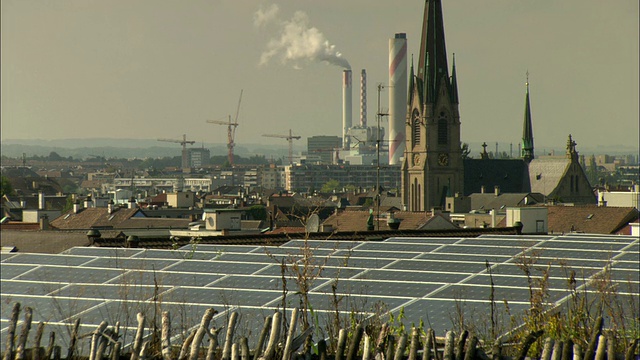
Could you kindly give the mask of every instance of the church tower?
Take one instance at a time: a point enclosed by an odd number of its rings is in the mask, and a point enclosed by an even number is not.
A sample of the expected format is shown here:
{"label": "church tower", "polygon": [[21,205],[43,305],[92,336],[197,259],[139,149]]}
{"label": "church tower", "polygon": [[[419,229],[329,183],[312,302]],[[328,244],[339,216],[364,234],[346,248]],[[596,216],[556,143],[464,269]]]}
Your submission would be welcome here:
{"label": "church tower", "polygon": [[529,94],[529,88],[528,73],[527,71],[526,94],[525,104],[524,121],[523,127],[522,150],[522,157],[524,161],[528,163],[534,159],[534,151],[533,132],[531,114]]}
{"label": "church tower", "polygon": [[449,76],[445,44],[444,29],[441,0],[425,0],[421,41],[417,73],[414,70],[413,59],[411,65],[409,85],[406,132],[406,151],[402,167],[402,189],[403,205],[410,211],[429,211],[434,207],[444,206],[446,197],[463,192],[463,164],[461,156],[459,105],[454,55],[451,77]]}

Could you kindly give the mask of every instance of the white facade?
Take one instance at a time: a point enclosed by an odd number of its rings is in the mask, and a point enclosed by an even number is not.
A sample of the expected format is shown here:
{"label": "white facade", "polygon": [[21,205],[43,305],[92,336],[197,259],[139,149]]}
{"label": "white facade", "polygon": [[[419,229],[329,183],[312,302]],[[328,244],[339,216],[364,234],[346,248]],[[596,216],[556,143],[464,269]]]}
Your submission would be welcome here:
{"label": "white facade", "polygon": [[227,209],[220,209],[216,210],[205,210],[204,214],[205,226],[206,230],[218,231],[227,230],[241,230],[241,218],[243,211],[239,210]]}
{"label": "white facade", "polygon": [[167,193],[167,203],[170,207],[177,208],[187,208],[195,206],[195,193],[188,191],[187,192],[183,192]]}
{"label": "white facade", "polygon": [[544,234],[548,233],[548,209],[545,207],[530,207],[514,208],[508,207],[506,210],[506,227],[513,227],[515,223],[519,221],[523,224],[522,233],[525,234]]}
{"label": "white facade", "polygon": [[613,207],[633,207],[639,210],[640,197],[639,186],[634,184],[633,191],[628,192],[616,191],[612,191],[598,190],[598,200],[602,199],[606,202],[606,206]]}

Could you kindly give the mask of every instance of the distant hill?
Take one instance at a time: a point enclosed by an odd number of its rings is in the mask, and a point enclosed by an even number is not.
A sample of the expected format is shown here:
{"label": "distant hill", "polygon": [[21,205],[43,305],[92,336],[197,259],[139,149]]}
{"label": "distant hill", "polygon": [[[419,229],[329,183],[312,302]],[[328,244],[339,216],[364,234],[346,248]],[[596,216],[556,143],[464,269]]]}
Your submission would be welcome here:
{"label": "distant hill", "polygon": [[[180,156],[182,145],[162,142],[152,139],[118,139],[94,138],[92,139],[63,139],[53,140],[31,139],[5,139],[0,144],[0,151],[2,155],[13,158],[21,157],[23,153],[29,156],[47,156],[53,151],[64,157],[85,158],[92,156],[98,156],[124,158],[152,158]],[[236,145],[234,152],[240,156],[265,155],[269,157],[279,158],[288,155],[288,146],[262,145]],[[227,154],[227,144],[197,143],[189,148],[206,148],[210,150],[212,156]]]}

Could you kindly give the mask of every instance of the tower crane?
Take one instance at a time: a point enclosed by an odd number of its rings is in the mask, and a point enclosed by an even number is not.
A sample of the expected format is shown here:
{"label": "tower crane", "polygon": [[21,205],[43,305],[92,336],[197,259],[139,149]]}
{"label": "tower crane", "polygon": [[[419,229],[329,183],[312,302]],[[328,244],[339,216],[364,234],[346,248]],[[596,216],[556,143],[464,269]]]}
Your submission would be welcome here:
{"label": "tower crane", "polygon": [[264,137],[285,138],[289,143],[289,161],[290,165],[293,164],[293,140],[296,139],[296,140],[301,138],[301,136],[296,136],[292,135],[292,131],[293,130],[289,129],[289,135],[269,134],[263,134]]}
{"label": "tower crane", "polygon": [[191,144],[191,145],[195,143],[195,141],[190,140],[186,140],[186,134],[183,134],[183,139],[182,140],[168,139],[156,139],[159,141],[177,143],[181,144],[183,148],[182,153],[182,169],[189,168],[188,160],[186,144]]}
{"label": "tower crane", "polygon": [[235,138],[235,131],[238,124],[238,119],[241,102],[242,98],[243,90],[241,90],[234,121],[231,121],[231,115],[228,116],[228,123],[220,120],[208,120],[205,122],[220,125],[227,125],[227,133],[228,141],[227,139],[228,155],[228,160],[230,165],[233,165],[234,157],[234,151],[233,151],[235,144],[234,140]]}

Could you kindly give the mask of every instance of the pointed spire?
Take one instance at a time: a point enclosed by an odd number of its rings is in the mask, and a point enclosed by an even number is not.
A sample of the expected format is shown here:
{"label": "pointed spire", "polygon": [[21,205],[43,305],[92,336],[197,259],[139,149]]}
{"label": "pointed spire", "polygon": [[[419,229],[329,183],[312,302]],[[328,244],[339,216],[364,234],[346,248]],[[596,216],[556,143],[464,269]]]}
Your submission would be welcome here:
{"label": "pointed spire", "polygon": [[413,53],[411,56],[411,62],[409,79],[408,94],[408,105],[412,104],[413,96],[413,90],[415,82],[414,65]]}
{"label": "pointed spire", "polygon": [[458,96],[457,79],[456,72],[455,57],[455,53],[453,53],[453,57],[452,62],[453,62],[451,80],[451,99],[452,103],[457,104],[459,104]]}
{"label": "pointed spire", "polygon": [[529,73],[527,70],[526,77],[527,75],[526,89],[525,110],[524,114],[523,135],[523,139],[522,156],[524,160],[528,162],[534,159],[534,146],[533,133],[531,113],[530,105],[529,88]]}
{"label": "pointed spire", "polygon": [[444,76],[447,80],[443,86],[450,86],[446,53],[442,7],[441,0],[425,0],[425,5],[423,19],[423,23],[418,67],[419,71],[418,78],[425,84],[424,91],[426,95],[424,100],[431,102],[435,101]]}

